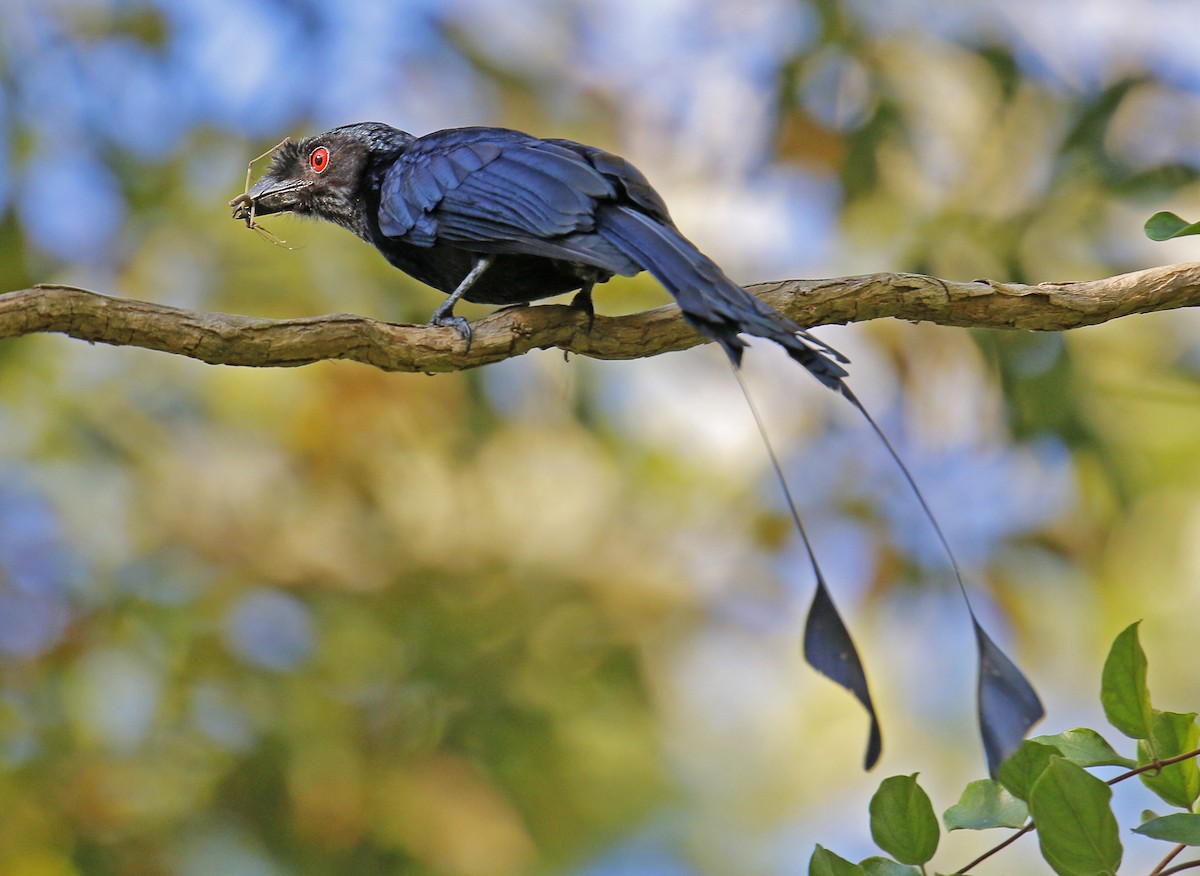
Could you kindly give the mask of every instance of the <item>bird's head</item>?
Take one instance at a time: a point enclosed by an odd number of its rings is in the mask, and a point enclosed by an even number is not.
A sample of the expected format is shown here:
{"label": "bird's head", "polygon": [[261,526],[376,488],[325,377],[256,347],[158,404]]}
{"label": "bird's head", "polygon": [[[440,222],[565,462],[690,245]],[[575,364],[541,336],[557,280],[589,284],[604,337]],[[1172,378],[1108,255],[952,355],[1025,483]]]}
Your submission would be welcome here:
{"label": "bird's head", "polygon": [[275,149],[271,167],[249,190],[230,201],[234,218],[251,224],[254,217],[285,212],[321,217],[360,233],[363,220],[363,198],[369,187],[372,172],[390,162],[412,139],[411,135],[382,123],[366,122],[341,127],[298,141],[286,140]]}

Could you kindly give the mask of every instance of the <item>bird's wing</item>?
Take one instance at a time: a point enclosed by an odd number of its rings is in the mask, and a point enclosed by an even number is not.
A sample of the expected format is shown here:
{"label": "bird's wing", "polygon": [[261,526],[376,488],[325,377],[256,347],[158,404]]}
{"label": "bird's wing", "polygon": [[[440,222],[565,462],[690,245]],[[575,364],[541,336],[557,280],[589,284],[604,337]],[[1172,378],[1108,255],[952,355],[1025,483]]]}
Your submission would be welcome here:
{"label": "bird's wing", "polygon": [[620,199],[627,201],[663,224],[673,227],[674,223],[662,198],[641,172],[624,158],[596,147],[578,143],[573,141],[556,139],[545,141],[579,155],[612,184],[617,188]]}
{"label": "bird's wing", "polygon": [[641,268],[593,233],[597,203],[627,197],[621,182],[593,164],[585,150],[568,148],[563,141],[546,141],[504,129],[470,128],[444,131],[422,137],[409,146],[385,174],[380,191],[379,229],[386,235],[419,246],[451,245],[483,253],[515,253],[576,261],[620,273],[635,273]]}

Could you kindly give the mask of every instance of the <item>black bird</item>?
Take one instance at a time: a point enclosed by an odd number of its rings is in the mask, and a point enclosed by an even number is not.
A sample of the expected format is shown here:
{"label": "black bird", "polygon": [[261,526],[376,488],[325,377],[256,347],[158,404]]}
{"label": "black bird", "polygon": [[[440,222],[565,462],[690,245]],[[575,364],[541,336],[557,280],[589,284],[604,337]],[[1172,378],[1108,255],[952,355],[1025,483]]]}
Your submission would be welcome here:
{"label": "black bird", "polygon": [[[847,359],[732,281],[677,230],[662,199],[638,170],[620,157],[594,147],[559,139],[540,139],[509,129],[474,127],[445,130],[418,137],[381,123],[367,122],[345,126],[276,148],[271,168],[250,190],[230,201],[234,217],[252,226],[255,217],[284,211],[323,218],[347,228],[380,251],[392,265],[449,295],[429,323],[454,328],[470,343],[470,325],[452,312],[459,299],[499,305],[521,304],[579,289],[572,304],[591,315],[593,286],[614,276],[648,271],[674,296],[688,324],[723,347],[736,370],[744,349],[743,333],[774,340],[821,382],[841,394],[861,412],[902,471],[947,553],[974,625],[979,653],[979,719],[991,774],[1042,714],[1042,706],[1029,682],[988,637],[976,619],[950,546],[902,459],[845,382]],[[752,403],[752,410],[816,576],[817,588],[805,626],[804,655],[816,669],[854,693],[872,720],[865,765],[873,766],[882,749],[878,723],[859,655],[832,601],[775,454]]]}
{"label": "black bird", "polygon": [[458,299],[497,305],[521,304],[578,289],[572,305],[592,314],[592,287],[613,277],[648,271],[675,297],[688,324],[722,346],[735,365],[740,364],[744,332],[775,341],[827,386],[844,391],[843,357],[731,280],[677,230],[661,197],[634,166],[607,151],[566,140],[541,139],[508,129],[473,127],[444,130],[418,137],[384,124],[364,121],[295,142],[287,141],[276,150],[271,168],[249,191],[230,202],[237,220],[281,212],[316,216],[342,225],[379,250],[392,265],[450,296],[433,314],[429,324],[454,327],[470,344],[470,326],[452,312]]}

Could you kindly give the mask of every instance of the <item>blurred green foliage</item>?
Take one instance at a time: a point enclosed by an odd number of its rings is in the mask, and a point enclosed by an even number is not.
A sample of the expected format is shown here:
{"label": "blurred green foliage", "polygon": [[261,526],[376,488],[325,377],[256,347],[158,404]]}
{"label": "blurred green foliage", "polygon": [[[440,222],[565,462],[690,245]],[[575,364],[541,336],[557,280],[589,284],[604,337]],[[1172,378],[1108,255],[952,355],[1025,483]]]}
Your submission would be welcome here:
{"label": "blurred green foliage", "polygon": [[[864,729],[855,705],[803,667],[797,647],[809,585],[736,390],[711,349],[621,365],[568,361],[550,353],[454,376],[385,375],[346,363],[270,372],[216,368],[153,353],[30,336],[0,347],[0,873],[27,876],[146,874],[767,874],[800,872],[816,843],[867,853],[866,804],[876,782],[856,772]],[[424,321],[440,296],[404,278],[339,230],[284,219],[269,224],[291,249],[276,249],[228,220],[248,160],[282,137],[372,115],[416,131],[435,124],[493,123],[596,142],[627,155],[656,181],[685,231],[738,278],[893,270],[1031,282],[1091,277],[1194,256],[1194,240],[1152,244],[1141,235],[1144,217],[1167,206],[1194,215],[1200,103],[1169,35],[1195,25],[1194,13],[1115,12],[1101,35],[978,7],[830,2],[495,4],[298,5],[164,2],[17,4],[0,31],[0,289],[58,280],[177,305],[281,317],[345,310],[405,321]],[[855,356],[855,388],[899,441],[984,596],[985,610],[1044,694],[1052,732],[1093,721],[1099,664],[1112,633],[1140,615],[1166,699],[1190,689],[1196,608],[1200,332],[1191,313],[1172,313],[1051,337],[887,324],[822,333]],[[762,348],[748,364],[837,594],[861,643],[887,730],[884,770],[958,788],[983,772],[970,719],[969,632],[913,504],[858,422]],[[656,286],[642,277],[597,294],[606,312],[661,303]],[[960,830],[938,852],[956,859],[984,846]],[[1138,26],[1159,39],[1120,40]]]}

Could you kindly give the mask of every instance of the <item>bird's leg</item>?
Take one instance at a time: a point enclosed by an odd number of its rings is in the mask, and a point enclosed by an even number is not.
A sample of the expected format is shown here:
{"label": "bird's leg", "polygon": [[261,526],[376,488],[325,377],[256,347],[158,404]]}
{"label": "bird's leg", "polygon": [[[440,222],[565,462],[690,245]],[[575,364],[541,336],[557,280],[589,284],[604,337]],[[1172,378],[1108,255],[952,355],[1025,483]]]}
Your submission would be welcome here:
{"label": "bird's leg", "polygon": [[[590,334],[594,325],[595,314],[592,296],[594,281],[587,281],[574,296],[569,306],[573,309],[581,311],[587,315],[587,333]],[[569,351],[563,350],[564,361],[569,361]]]}
{"label": "bird's leg", "polygon": [[458,286],[434,312],[428,325],[453,328],[465,341],[469,352],[472,335],[470,325],[466,319],[453,314],[454,306],[494,261],[492,256],[481,256]]}
{"label": "bird's leg", "polygon": [[580,289],[573,298],[570,304],[571,308],[582,311],[587,317],[587,332],[590,333],[594,325],[595,313],[592,297],[594,282],[587,282]]}
{"label": "bird's leg", "polygon": [[593,267],[580,266],[575,270],[581,282],[579,290],[572,300],[570,306],[574,309],[579,310],[587,315],[587,331],[589,335],[594,325],[595,312],[592,297],[593,289],[596,283],[608,279],[612,274],[603,274]]}

